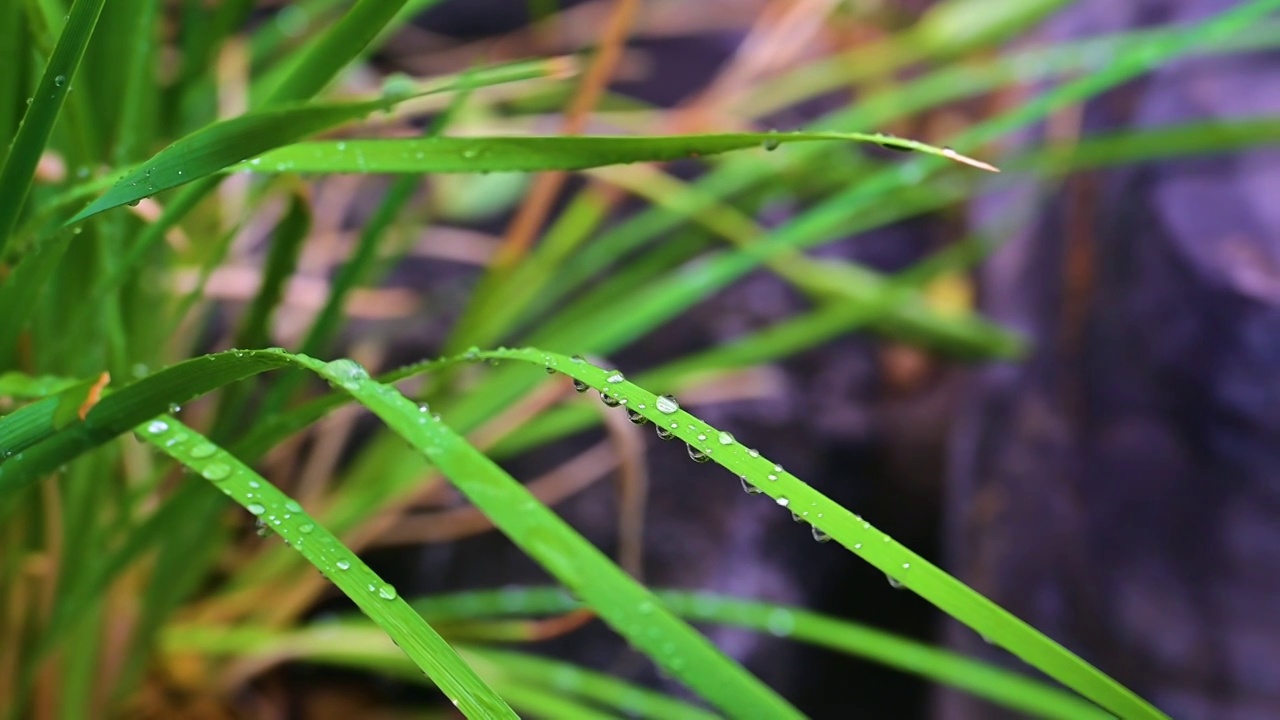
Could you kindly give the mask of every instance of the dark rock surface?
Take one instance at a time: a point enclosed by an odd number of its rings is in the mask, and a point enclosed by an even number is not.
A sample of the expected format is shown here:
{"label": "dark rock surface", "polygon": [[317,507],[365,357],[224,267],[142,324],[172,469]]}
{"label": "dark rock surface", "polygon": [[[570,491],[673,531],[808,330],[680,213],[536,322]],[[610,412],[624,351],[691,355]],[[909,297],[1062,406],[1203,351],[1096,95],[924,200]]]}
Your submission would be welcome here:
{"label": "dark rock surface", "polygon": [[[1001,604],[1077,651],[1176,718],[1263,719],[1280,715],[1280,460],[1280,151],[1273,150],[1169,161],[1073,177],[982,271],[986,312],[1033,337],[1036,351],[1026,364],[973,371],[966,380],[950,464],[947,547],[953,572]],[[1084,123],[1089,131],[1152,127],[1189,121],[1274,116],[1280,112],[1280,56],[1273,53],[1178,62],[1129,87],[1088,104]],[[1053,37],[1081,37],[1159,22],[1187,22],[1228,8],[1231,2],[1079,2],[1045,30]],[[979,704],[950,694],[938,705],[947,719],[1001,717]],[[964,651],[1001,659],[970,632],[952,627],[951,641]],[[984,198],[974,208],[978,217],[1029,198],[1022,192]]]}

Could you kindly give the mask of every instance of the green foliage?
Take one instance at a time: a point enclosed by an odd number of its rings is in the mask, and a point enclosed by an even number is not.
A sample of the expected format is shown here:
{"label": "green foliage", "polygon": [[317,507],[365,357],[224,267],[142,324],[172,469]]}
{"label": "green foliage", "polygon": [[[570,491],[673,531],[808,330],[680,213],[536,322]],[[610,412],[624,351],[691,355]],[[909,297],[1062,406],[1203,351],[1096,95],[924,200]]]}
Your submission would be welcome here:
{"label": "green foliage", "polygon": [[[560,103],[600,55],[478,65],[453,76],[389,80],[378,93],[359,86],[370,55],[393,47],[397,31],[435,0],[305,0],[256,25],[249,0],[170,8],[152,0],[0,2],[0,54],[12,63],[0,86],[0,214],[0,652],[0,716],[26,717],[33,708],[68,719],[179,711],[144,704],[191,693],[213,697],[250,667],[292,659],[355,668],[435,686],[469,716],[708,718],[713,712],[594,671],[499,645],[536,639],[532,622],[590,612],[714,709],[730,717],[798,717],[795,708],[688,625],[692,621],[742,626],[868,658],[1028,713],[1051,718],[1164,717],[1138,696],[769,460],[655,392],[682,392],[863,330],[971,361],[1020,358],[1024,342],[960,303],[939,302],[934,282],[961,278],[998,240],[982,237],[949,247],[896,276],[803,253],[837,238],[954,205],[1003,182],[1051,181],[1078,168],[1248,148],[1280,135],[1274,118],[1095,137],[1001,159],[1004,177],[979,173],[1000,138],[1184,54],[1274,48],[1280,35],[1266,18],[1280,0],[1253,0],[1193,27],[1160,29],[1004,54],[988,52],[1064,4],[1051,0],[986,12],[989,3],[954,0],[874,45],[781,69],[725,102],[743,127],[673,135],[665,111],[606,94],[598,115],[623,134],[549,137],[537,109]],[[600,426],[603,414],[583,403],[557,403],[564,376],[687,445],[690,456],[728,468],[723,491],[760,493],[811,526],[814,539],[845,548],[1063,686],[1059,687],[848,622],[751,600],[651,591],[584,538],[496,462]],[[482,270],[443,346],[450,356],[371,376],[356,362],[311,357],[385,351],[387,331],[345,322],[361,292],[371,290],[435,218],[517,209],[509,191],[465,209],[439,206],[482,191],[480,174],[580,170],[589,180],[531,245],[513,234]],[[362,562],[361,554],[436,481],[446,481],[560,586],[407,600]],[[668,360],[631,377],[567,355],[605,356],[641,342],[718,291],[762,268],[807,298],[808,309],[727,344]],[[334,174],[354,175],[371,200],[310,320],[299,323],[290,292],[316,265],[309,255],[334,230]],[[967,126],[941,147],[876,131],[973,97],[1048,79],[1060,84],[1022,104]],[[836,89],[859,97],[797,133],[771,133],[758,119]],[[368,617],[308,622],[305,614],[331,584]],[[354,410],[377,417],[380,428],[339,464],[340,424]],[[235,299],[217,298],[213,281],[251,258],[263,240],[261,270]],[[802,207],[786,224],[766,229],[753,219],[776,196]],[[200,685],[169,694],[173,664],[199,657]],[[606,186],[638,195],[645,206],[619,219]],[[679,160],[705,170],[687,182],[652,164]],[[860,142],[915,152],[886,160],[855,151]],[[508,343],[540,348],[479,350]]]}

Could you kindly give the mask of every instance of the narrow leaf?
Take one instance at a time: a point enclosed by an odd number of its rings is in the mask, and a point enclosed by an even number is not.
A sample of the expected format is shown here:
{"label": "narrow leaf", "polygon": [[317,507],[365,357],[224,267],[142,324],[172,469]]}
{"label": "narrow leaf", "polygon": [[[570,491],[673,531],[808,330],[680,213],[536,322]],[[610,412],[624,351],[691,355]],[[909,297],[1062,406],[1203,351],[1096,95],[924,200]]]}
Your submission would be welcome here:
{"label": "narrow leaf", "polygon": [[278,148],[235,168],[260,173],[304,172],[315,173],[451,173],[528,172],[550,170],[577,170],[601,166],[641,162],[658,162],[701,157],[749,148],[774,149],[786,143],[826,141],[858,141],[917,151],[995,172],[995,167],[947,149],[882,133],[743,133],[654,137],[608,136],[580,137],[560,136],[544,137],[428,138],[313,142]]}

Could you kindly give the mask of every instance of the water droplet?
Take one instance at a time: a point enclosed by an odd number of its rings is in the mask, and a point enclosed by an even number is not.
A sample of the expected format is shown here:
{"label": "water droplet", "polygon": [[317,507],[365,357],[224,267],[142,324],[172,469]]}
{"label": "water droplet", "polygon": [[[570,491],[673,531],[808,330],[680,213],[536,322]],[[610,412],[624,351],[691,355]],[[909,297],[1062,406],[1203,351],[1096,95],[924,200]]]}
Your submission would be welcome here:
{"label": "water droplet", "polygon": [[60,87],[64,86],[66,82],[66,78],[65,75],[58,74],[60,75],[55,76],[54,81],[55,86]]}
{"label": "water droplet", "polygon": [[763,491],[750,484],[745,476],[740,476],[740,482],[741,482],[743,491],[750,495],[759,494]]}
{"label": "water droplet", "polygon": [[215,462],[207,465],[201,470],[201,475],[205,478],[212,481],[218,481],[226,479],[231,474],[231,469],[228,465],[221,463]]}
{"label": "water droplet", "polygon": [[589,389],[589,385],[581,380],[573,377],[572,383],[575,390],[580,393],[584,393]]}
{"label": "water droplet", "polygon": [[[889,144],[881,142],[879,145],[888,150],[900,152],[913,152],[913,148],[900,146],[895,144]],[[890,133],[880,133],[878,137],[886,139],[895,140],[899,139],[897,136]]]}
{"label": "water droplet", "polygon": [[657,409],[664,414],[672,414],[676,412],[680,409],[680,405],[674,396],[667,394],[658,397],[655,404]]}
{"label": "water droplet", "polygon": [[648,420],[642,414],[635,410],[628,408],[626,411],[628,419],[633,423],[637,425],[644,425]]}
{"label": "water droplet", "polygon": [[811,526],[811,532],[814,540],[820,543],[825,543],[831,541],[831,536],[826,533],[815,526]]}
{"label": "water droplet", "polygon": [[776,502],[779,506],[784,507],[788,507],[789,503],[790,503],[789,499],[784,496],[780,496],[776,498]]}
{"label": "water droplet", "polygon": [[165,421],[157,419],[152,421],[147,425],[146,429],[148,433],[155,435],[163,434],[169,430],[169,425]]}
{"label": "water droplet", "polygon": [[689,456],[693,461],[700,463],[704,463],[710,460],[709,456],[704,452],[693,445],[687,445],[687,448]]}
{"label": "water droplet", "polygon": [[549,365],[544,367],[545,372],[553,375],[557,372],[555,368]]}
{"label": "water droplet", "polygon": [[662,440],[672,440],[673,434],[669,430],[661,426],[656,425],[655,427],[656,435]]}
{"label": "water droplet", "polygon": [[608,407],[616,407],[620,405],[620,401],[619,399],[607,394],[601,389],[600,394],[601,402]]}
{"label": "water droplet", "polygon": [[778,477],[777,475],[771,473],[767,475],[767,479],[770,481],[777,481]]}
{"label": "water droplet", "polygon": [[192,448],[188,453],[191,458],[202,459],[213,456],[217,451],[217,447],[211,443],[207,442],[201,442]]}
{"label": "water droplet", "polygon": [[[890,585],[895,589],[901,589],[904,587],[904,583],[893,577],[886,574],[886,578],[888,579]],[[902,566],[903,574],[910,570],[910,563],[903,563]]]}
{"label": "water droplet", "polygon": [[256,503],[252,503],[246,506],[246,508],[250,513],[256,516],[261,515],[265,512],[265,508],[262,504]]}
{"label": "water droplet", "polygon": [[757,449],[751,448],[747,450],[749,457],[755,458],[759,458],[760,454]]}
{"label": "water droplet", "polygon": [[[779,139],[771,137],[764,141],[763,148],[767,151],[774,151],[779,147],[780,143]],[[777,131],[776,129],[772,129],[768,132],[772,135],[776,135]]]}
{"label": "water droplet", "polygon": [[344,571],[349,569],[351,565],[349,561],[343,560],[338,560],[335,564],[338,569]]}
{"label": "water droplet", "polygon": [[794,631],[796,622],[794,615],[791,611],[779,608],[770,612],[766,619],[766,627],[771,634],[777,637],[785,637],[789,635]]}
{"label": "water droplet", "polygon": [[394,600],[397,596],[397,591],[391,584],[382,584],[378,589],[378,596],[387,600]]}
{"label": "water droplet", "polygon": [[620,372],[615,370],[614,372],[607,377],[607,382],[613,384],[620,383],[624,381],[624,375]]}
{"label": "water droplet", "polygon": [[581,355],[574,354],[576,355],[571,356],[571,361],[575,363],[582,363],[585,361]]}
{"label": "water droplet", "polygon": [[719,431],[717,438],[719,443],[726,446],[731,445],[735,442],[735,438],[731,433],[724,431]]}
{"label": "water droplet", "polygon": [[793,522],[798,523],[804,522],[803,518],[799,514],[792,510],[791,515]]}
{"label": "water droplet", "polygon": [[301,512],[302,508],[299,503],[291,499],[285,502],[284,505],[285,509],[291,512]]}
{"label": "water droplet", "polygon": [[361,382],[369,378],[368,372],[358,363],[350,359],[342,358],[330,362],[325,365],[326,374],[330,375],[342,388],[353,391],[359,388]]}

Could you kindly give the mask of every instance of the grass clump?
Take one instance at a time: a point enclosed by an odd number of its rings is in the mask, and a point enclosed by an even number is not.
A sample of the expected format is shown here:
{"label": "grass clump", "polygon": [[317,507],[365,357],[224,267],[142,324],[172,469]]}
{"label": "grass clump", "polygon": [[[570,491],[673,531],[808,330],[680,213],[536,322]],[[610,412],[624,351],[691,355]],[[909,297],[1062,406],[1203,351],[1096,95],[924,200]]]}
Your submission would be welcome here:
{"label": "grass clump", "polygon": [[[15,70],[0,75],[0,222],[0,716],[79,717],[181,714],[180,696],[216,702],[265,667],[290,659],[362,670],[433,685],[468,717],[616,717],[800,717],[798,709],[692,628],[690,621],[738,625],[868,658],[1022,711],[1053,718],[1163,718],[1149,703],[773,462],[664,396],[864,330],[968,359],[1020,357],[1022,339],[967,309],[940,305],[930,283],[962,275],[991,245],[966,241],[896,276],[803,253],[845,235],[953,205],[979,192],[1000,138],[1189,51],[1222,53],[1275,46],[1264,17],[1280,2],[1249,1],[1194,28],[1164,29],[1038,49],[1009,58],[982,52],[1060,6],[1052,1],[990,18],[954,1],[877,46],[878,64],[851,65],[834,56],[796,63],[698,107],[741,122],[670,134],[673,113],[607,92],[629,20],[617,14],[597,53],[475,63],[456,72],[370,83],[368,71],[430,1],[300,2],[262,20],[251,1],[229,0],[207,11],[144,0],[54,0],[0,5],[0,43]],[[562,402],[565,376],[629,418],[685,443],[690,458],[726,467],[725,491],[760,493],[810,526],[814,540],[840,545],[1063,686],[1058,687],[848,622],[777,604],[651,589],[588,541],[497,462],[601,425],[601,412]],[[360,559],[427,492],[446,481],[560,586],[407,599]],[[439,344],[443,356],[371,377],[362,365],[392,367],[393,334],[356,321],[403,300],[379,281],[414,249],[413,237],[474,217],[512,216],[508,233],[452,248],[476,276]],[[642,341],[728,285],[763,267],[807,300],[808,309],[726,345],[681,356],[633,378],[571,355],[605,356]],[[1046,179],[1085,166],[1238,148],[1275,139],[1272,120],[1095,138],[1000,161],[1002,166]],[[539,639],[542,622],[579,623],[595,616],[704,702],[705,708],[586,668],[497,645]],[[1059,79],[1054,89],[934,145],[879,131],[954,102],[1032,80]],[[864,91],[802,132],[771,132],[766,116],[839,88]],[[331,585],[365,614],[321,622],[307,617]],[[773,229],[754,219],[780,193],[806,208]],[[297,290],[326,258],[334,271],[302,314]],[[355,411],[377,417],[378,429],[341,459]],[[546,133],[546,106],[568,107],[567,133]],[[888,161],[853,150],[868,145],[913,151]],[[633,214],[615,212],[628,193],[643,201]],[[191,660],[197,679],[184,687],[176,669]],[[218,283],[241,270],[252,276],[229,291]],[[692,180],[661,164],[698,164]],[[585,178],[564,194],[560,172]],[[613,132],[583,134],[593,117]],[[964,20],[963,34],[938,30]]]}

